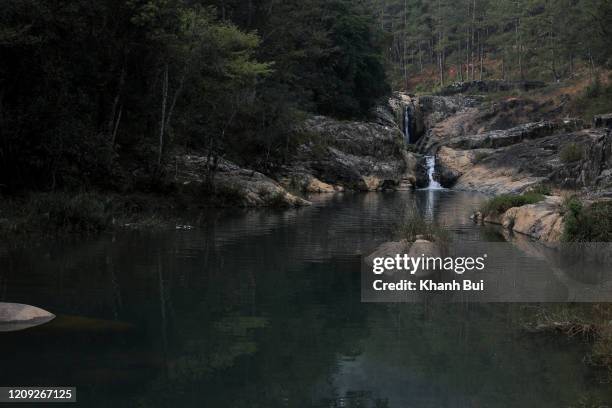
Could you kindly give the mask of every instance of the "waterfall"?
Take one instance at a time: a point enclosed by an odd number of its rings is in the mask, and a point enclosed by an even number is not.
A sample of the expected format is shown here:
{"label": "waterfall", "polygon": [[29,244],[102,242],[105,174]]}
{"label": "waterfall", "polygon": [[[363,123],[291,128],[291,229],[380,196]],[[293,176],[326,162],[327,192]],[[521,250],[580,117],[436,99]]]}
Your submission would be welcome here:
{"label": "waterfall", "polygon": [[432,190],[436,190],[443,189],[439,182],[435,181],[433,177],[435,170],[436,161],[436,157],[434,156],[426,156],[426,161],[427,171],[429,182],[429,184],[428,189]]}
{"label": "waterfall", "polygon": [[404,117],[404,134],[406,141],[407,144],[411,144],[411,123],[410,110],[408,105],[405,106]]}

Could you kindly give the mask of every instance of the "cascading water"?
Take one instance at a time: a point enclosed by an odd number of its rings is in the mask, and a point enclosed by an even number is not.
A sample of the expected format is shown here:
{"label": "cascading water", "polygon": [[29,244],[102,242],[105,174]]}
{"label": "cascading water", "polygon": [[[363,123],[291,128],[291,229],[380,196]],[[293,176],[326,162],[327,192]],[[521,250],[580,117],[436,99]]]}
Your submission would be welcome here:
{"label": "cascading water", "polygon": [[434,156],[426,156],[426,160],[427,172],[429,181],[429,185],[427,189],[432,190],[437,190],[444,189],[440,183],[434,179],[433,174],[434,176],[436,161],[436,157]]}
{"label": "cascading water", "polygon": [[406,141],[407,144],[411,144],[411,121],[409,105],[405,107],[404,116],[404,134]]}

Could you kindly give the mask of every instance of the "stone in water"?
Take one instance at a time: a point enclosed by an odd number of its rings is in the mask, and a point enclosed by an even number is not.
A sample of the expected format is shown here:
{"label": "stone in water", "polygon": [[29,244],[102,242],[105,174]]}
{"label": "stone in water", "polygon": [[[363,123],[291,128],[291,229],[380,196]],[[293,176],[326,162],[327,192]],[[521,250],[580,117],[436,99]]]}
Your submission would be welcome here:
{"label": "stone in water", "polygon": [[54,319],[56,316],[42,309],[33,306],[20,304],[8,303],[4,303],[0,302],[0,332],[8,332],[22,330],[44,324]]}

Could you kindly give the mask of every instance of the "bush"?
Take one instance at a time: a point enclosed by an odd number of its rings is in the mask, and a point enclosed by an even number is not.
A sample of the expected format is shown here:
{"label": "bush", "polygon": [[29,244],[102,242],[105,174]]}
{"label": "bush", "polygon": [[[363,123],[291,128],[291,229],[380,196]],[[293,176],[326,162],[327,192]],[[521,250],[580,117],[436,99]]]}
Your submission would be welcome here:
{"label": "bush", "polygon": [[481,210],[483,215],[496,214],[502,214],[511,208],[525,206],[523,205],[534,204],[544,200],[544,195],[538,192],[530,192],[522,195],[511,195],[507,194],[498,196],[491,199],[485,203]]}
{"label": "bush", "polygon": [[99,232],[107,228],[111,224],[112,215],[106,201],[99,195],[88,193],[82,193],[74,195],[66,193],[46,193],[33,196],[26,211],[27,224],[44,231],[77,232]]}
{"label": "bush", "polygon": [[571,143],[563,147],[560,153],[560,158],[562,162],[567,164],[576,162],[582,160],[584,156],[584,152],[581,146],[575,143]]}
{"label": "bush", "polygon": [[576,197],[572,197],[566,200],[564,207],[566,209],[563,241],[570,242],[612,242],[612,201],[595,203],[586,208]]}
{"label": "bush", "polygon": [[552,195],[552,190],[550,186],[545,184],[541,184],[536,186],[530,190],[530,193],[539,194],[546,196],[548,196]]}
{"label": "bush", "polygon": [[398,229],[397,234],[400,239],[405,239],[409,242],[413,242],[417,240],[417,237],[422,236],[425,240],[433,242],[440,242],[444,243],[450,241],[450,236],[448,231],[433,222],[424,219],[422,215],[415,210],[411,210],[407,215],[405,220]]}

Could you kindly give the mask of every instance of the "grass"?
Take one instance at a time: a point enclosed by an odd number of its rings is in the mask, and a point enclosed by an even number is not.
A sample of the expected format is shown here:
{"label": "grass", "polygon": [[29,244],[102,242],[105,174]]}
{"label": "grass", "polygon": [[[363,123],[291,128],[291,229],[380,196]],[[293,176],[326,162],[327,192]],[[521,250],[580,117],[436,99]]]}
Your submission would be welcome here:
{"label": "grass", "polygon": [[573,196],[566,199],[564,203],[565,221],[564,232],[562,240],[566,242],[612,242],[612,201],[607,201],[595,203],[589,206],[585,206],[577,197]]}
{"label": "grass", "polygon": [[424,239],[428,241],[435,242],[445,243],[450,241],[450,236],[447,230],[435,223],[424,219],[422,215],[418,213],[415,208],[408,212],[404,221],[399,227],[396,234],[402,239],[405,239],[409,242],[414,242],[418,239]]}
{"label": "grass", "polygon": [[514,195],[506,194],[495,197],[486,202],[481,209],[482,215],[502,214],[509,210],[510,208],[519,207],[530,204],[534,204],[544,200],[544,194],[537,192],[528,192],[521,195]]}

